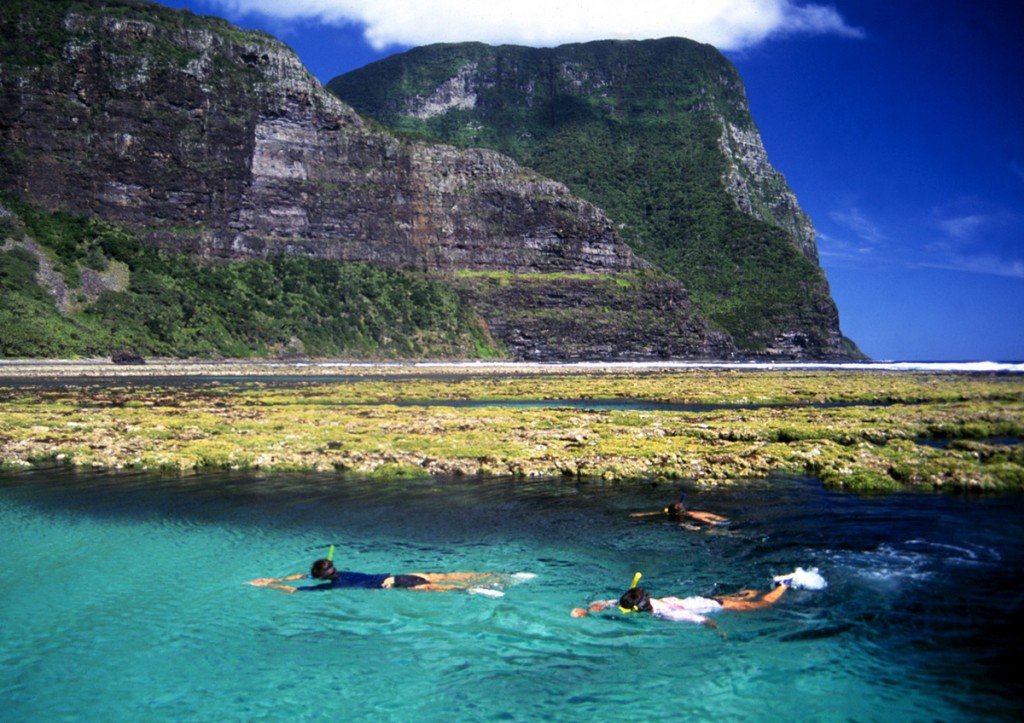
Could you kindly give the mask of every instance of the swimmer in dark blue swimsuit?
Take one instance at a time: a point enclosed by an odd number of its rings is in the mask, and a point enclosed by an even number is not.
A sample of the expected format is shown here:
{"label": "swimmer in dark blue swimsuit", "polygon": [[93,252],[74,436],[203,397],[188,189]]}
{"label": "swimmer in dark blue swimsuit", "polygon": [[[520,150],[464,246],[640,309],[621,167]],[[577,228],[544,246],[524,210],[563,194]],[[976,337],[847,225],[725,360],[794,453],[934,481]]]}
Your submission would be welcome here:
{"label": "swimmer in dark blue swimsuit", "polygon": [[[272,587],[290,592],[307,592],[346,588],[382,589],[401,588],[428,591],[467,590],[485,591],[502,582],[502,576],[496,573],[458,572],[454,573],[372,574],[336,570],[332,561],[328,559],[320,559],[314,562],[309,574],[296,574],[280,578],[260,578],[246,583],[258,587]],[[324,581],[320,584],[297,587],[280,583],[310,578]]]}

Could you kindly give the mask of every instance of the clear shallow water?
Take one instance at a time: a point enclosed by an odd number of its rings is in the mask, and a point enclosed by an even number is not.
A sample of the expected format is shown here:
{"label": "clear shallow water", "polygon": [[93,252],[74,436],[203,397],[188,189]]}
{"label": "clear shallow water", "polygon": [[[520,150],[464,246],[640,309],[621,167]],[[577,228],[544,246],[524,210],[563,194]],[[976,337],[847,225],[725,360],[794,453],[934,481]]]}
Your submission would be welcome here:
{"label": "clear shallow water", "polygon": [[[734,524],[711,532],[688,532],[666,522],[629,518],[629,512],[659,508],[679,495],[680,486],[503,480],[367,482],[322,475],[213,474],[189,477],[81,473],[59,470],[0,476],[0,628],[0,696],[3,720],[480,720],[751,719],[891,721],[1017,720],[1022,712],[1018,663],[1024,597],[1024,498],[900,495],[861,497],[824,491],[813,481],[776,479],[749,487],[690,492],[690,506],[729,515]],[[791,591],[773,609],[717,614],[724,641],[708,628],[639,616],[569,617],[571,607],[619,594],[638,569],[655,595],[725,593],[744,587],[767,587],[771,577],[799,566],[818,567],[830,585],[823,591]],[[293,595],[243,585],[244,580],[302,571],[333,542],[345,567],[370,572],[489,570],[535,572],[538,578],[507,589],[505,597],[345,589],[321,595]]]}

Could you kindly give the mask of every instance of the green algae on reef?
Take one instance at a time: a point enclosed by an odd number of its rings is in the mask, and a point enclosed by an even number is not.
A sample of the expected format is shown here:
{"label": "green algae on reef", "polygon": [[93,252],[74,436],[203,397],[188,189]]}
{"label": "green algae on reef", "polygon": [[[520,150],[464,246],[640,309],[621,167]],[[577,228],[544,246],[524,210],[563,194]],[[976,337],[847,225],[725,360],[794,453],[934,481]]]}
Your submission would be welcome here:
{"label": "green algae on reef", "polygon": [[[279,384],[256,381],[178,386],[134,381],[0,386],[0,466],[9,469],[54,464],[102,468],[199,470],[241,468],[349,471],[385,477],[441,475],[558,475],[612,479],[684,479],[714,485],[783,471],[815,475],[831,486],[855,489],[1021,489],[1024,479],[1024,377],[1009,375],[828,370],[764,371],[691,369],[644,371],[424,374],[412,377],[385,374],[328,381],[320,379]],[[590,399],[706,405],[698,410],[559,406],[557,401]],[[549,406],[508,406],[510,401],[556,400]],[[475,401],[474,406],[445,406],[437,401]]]}

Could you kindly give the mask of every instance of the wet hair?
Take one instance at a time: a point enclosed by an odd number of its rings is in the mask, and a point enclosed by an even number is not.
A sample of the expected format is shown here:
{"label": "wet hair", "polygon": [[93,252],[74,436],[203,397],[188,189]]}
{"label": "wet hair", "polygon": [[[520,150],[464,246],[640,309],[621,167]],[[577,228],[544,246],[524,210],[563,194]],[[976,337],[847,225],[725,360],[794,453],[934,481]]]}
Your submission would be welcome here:
{"label": "wet hair", "polygon": [[669,516],[674,519],[678,519],[681,518],[686,510],[685,506],[681,500],[672,503],[667,507],[665,509]]}
{"label": "wet hair", "polygon": [[632,587],[623,594],[620,598],[618,604],[621,608],[632,611],[632,609],[641,612],[651,612],[653,608],[650,601],[649,593],[643,587]]}
{"label": "wet hair", "polygon": [[336,572],[332,561],[325,559],[318,559],[312,565],[310,574],[313,578],[327,580],[336,578]]}

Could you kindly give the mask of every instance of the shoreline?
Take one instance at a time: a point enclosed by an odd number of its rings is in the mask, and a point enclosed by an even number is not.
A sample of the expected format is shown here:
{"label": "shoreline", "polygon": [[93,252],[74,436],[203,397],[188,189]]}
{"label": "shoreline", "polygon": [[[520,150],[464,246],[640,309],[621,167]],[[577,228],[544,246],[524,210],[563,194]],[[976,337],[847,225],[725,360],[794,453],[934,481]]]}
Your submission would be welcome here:
{"label": "shoreline", "polygon": [[306,360],[236,359],[214,360],[160,358],[137,364],[118,364],[106,359],[0,359],[0,384],[7,378],[58,377],[115,377],[292,376],[322,377],[362,375],[525,374],[586,374],[704,370],[766,371],[818,371],[974,373],[1024,374],[1024,363],[983,361],[959,362],[899,362],[701,361],[590,361],[558,362],[459,360]]}

